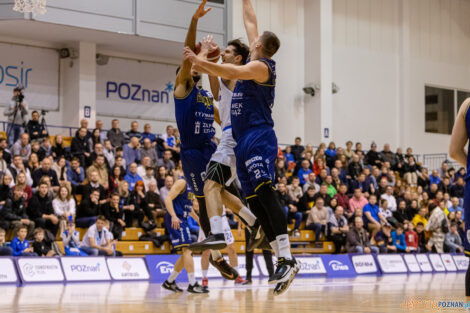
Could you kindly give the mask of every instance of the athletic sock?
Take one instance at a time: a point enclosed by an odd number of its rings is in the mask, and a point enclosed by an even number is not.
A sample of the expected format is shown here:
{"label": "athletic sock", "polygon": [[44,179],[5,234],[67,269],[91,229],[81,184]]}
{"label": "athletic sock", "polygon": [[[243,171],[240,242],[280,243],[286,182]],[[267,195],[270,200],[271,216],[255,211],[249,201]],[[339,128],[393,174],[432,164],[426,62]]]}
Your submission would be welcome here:
{"label": "athletic sock", "polygon": [[254,225],[256,220],[256,216],[245,206],[243,206],[240,211],[239,214],[247,223],[249,226],[253,226]]}
{"label": "athletic sock", "polygon": [[203,278],[207,278],[208,270],[202,270],[202,272]]}
{"label": "athletic sock", "polygon": [[210,251],[212,258],[214,261],[219,259],[222,256],[220,251],[218,250],[210,250]]}
{"label": "athletic sock", "polygon": [[178,272],[174,270],[173,270],[168,279],[166,280],[170,283],[173,283],[179,274],[179,272]]}
{"label": "athletic sock", "polygon": [[270,245],[272,248],[277,259],[279,256],[279,249],[277,240],[275,240],[270,242]]}
{"label": "athletic sock", "polygon": [[217,215],[210,218],[210,225],[212,234],[223,234],[222,219],[222,217]]}
{"label": "athletic sock", "polygon": [[290,250],[290,243],[289,238],[287,234],[282,234],[284,235],[278,235],[276,238],[277,243],[278,245],[279,253],[279,257],[281,257],[287,259],[292,259],[292,256]]}
{"label": "athletic sock", "polygon": [[188,273],[189,284],[193,286],[196,283],[195,278],[194,272],[190,273]]}

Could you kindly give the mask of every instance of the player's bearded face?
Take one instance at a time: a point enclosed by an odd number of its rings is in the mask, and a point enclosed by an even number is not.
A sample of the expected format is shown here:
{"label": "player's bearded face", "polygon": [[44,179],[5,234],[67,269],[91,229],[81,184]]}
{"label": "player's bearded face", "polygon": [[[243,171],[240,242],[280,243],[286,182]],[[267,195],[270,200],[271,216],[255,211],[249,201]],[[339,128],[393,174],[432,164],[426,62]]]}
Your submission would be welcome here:
{"label": "player's bearded face", "polygon": [[193,79],[194,83],[196,83],[196,84],[200,81],[201,77],[200,73],[196,71],[193,69],[191,69],[191,75]]}

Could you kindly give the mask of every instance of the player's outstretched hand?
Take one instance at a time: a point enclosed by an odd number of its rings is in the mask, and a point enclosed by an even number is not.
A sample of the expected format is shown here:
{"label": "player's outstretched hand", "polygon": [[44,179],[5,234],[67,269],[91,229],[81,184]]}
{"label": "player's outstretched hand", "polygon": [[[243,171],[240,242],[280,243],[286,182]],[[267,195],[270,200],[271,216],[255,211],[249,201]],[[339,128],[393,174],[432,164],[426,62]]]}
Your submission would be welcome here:
{"label": "player's outstretched hand", "polygon": [[203,40],[201,44],[201,51],[206,50],[204,51],[208,51],[208,53],[212,53],[214,51],[218,48],[217,44],[213,41],[213,36],[211,35],[207,35],[207,36],[203,38]]}
{"label": "player's outstretched hand", "polygon": [[198,19],[202,17],[208,13],[211,9],[211,8],[204,9],[207,2],[207,0],[203,0],[194,14],[194,18]]}
{"label": "player's outstretched hand", "polygon": [[180,228],[180,224],[182,223],[180,219],[176,216],[173,216],[171,222],[172,228],[176,230],[178,230]]}
{"label": "player's outstretched hand", "polygon": [[185,47],[184,50],[183,54],[184,60],[188,60],[192,63],[196,63],[197,59],[197,57],[193,50],[188,47]]}

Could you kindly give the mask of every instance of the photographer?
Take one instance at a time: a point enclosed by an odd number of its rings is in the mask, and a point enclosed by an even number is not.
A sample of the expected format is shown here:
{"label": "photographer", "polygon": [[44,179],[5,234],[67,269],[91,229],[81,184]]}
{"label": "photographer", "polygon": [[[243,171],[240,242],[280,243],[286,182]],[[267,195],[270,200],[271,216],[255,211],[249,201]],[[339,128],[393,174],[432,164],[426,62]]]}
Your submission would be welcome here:
{"label": "photographer", "polygon": [[26,123],[26,116],[28,113],[28,108],[27,104],[24,100],[24,95],[22,94],[23,88],[22,86],[17,86],[13,92],[13,96],[7,109],[5,110],[4,115],[8,117],[8,122],[7,136],[8,142],[10,146],[14,144],[19,138],[21,134]]}
{"label": "photographer", "polygon": [[39,114],[37,111],[33,111],[32,114],[31,120],[27,123],[26,130],[30,136],[31,141],[32,140],[38,140],[42,141],[43,139],[44,138],[48,137],[48,133],[44,126],[39,121]]}

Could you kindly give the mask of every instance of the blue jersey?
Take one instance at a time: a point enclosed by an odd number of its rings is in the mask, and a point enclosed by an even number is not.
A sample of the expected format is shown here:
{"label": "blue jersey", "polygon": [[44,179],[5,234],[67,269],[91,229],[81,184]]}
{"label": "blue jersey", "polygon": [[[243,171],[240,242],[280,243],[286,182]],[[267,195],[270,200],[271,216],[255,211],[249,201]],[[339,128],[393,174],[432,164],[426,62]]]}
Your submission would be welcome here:
{"label": "blue jersey", "polygon": [[173,201],[173,205],[175,213],[179,219],[184,220],[186,220],[188,216],[192,209],[192,200],[193,196],[189,189],[188,184],[184,192],[178,195]]}
{"label": "blue jersey", "polygon": [[213,125],[214,119],[214,111],[212,95],[204,89],[193,86],[192,90],[186,97],[182,98],[175,97],[175,114],[182,145],[182,149],[189,149],[200,148],[206,145],[210,144],[215,132]]}
{"label": "blue jersey", "polygon": [[268,126],[272,128],[274,124],[271,114],[275,96],[275,88],[276,76],[275,63],[273,60],[264,58],[257,60],[267,64],[269,71],[269,79],[264,83],[258,83],[253,80],[240,80],[237,82],[233,93],[231,109],[231,118],[233,138],[237,141],[249,130],[260,126]]}

